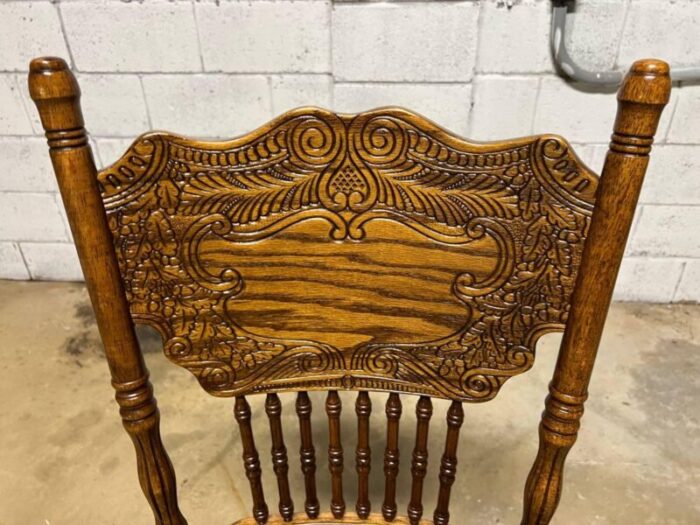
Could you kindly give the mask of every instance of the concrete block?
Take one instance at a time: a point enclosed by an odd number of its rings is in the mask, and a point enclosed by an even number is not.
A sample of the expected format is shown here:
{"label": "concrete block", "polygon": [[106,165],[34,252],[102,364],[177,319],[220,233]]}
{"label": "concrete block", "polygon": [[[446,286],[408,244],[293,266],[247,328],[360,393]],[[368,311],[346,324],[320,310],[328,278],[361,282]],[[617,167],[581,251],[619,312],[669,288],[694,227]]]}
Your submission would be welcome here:
{"label": "concrete block", "polygon": [[672,89],[670,98],[668,104],[664,109],[661,116],[655,137],[655,143],[660,144],[658,143],[666,142],[670,131],[674,114],[675,113],[680,96],[681,90],[676,83],[674,84]]}
{"label": "concrete block", "polygon": [[472,116],[470,137],[479,140],[497,140],[528,135],[532,133],[532,124],[540,78],[529,77],[483,76],[479,74],[474,81],[474,106],[472,110]]}
{"label": "concrete block", "polygon": [[48,2],[21,1],[23,2],[0,2],[0,19],[2,26],[0,33],[0,69],[7,70],[28,71],[30,59],[45,55],[68,57],[69,53],[66,47],[56,6]]}
{"label": "concrete block", "polygon": [[700,302],[700,260],[696,259],[686,261],[682,276],[677,288],[676,293],[674,297],[674,301]]}
{"label": "concrete block", "polygon": [[27,264],[32,280],[84,281],[76,250],[74,245],[70,243],[21,243],[21,249]]}
{"label": "concrete block", "polygon": [[691,206],[644,205],[639,221],[630,244],[630,251],[636,255],[668,256],[681,257],[700,257],[700,228],[698,228],[698,206]]}
{"label": "concrete block", "polygon": [[[592,71],[603,71],[610,70],[616,67],[616,59],[622,33],[627,3],[616,0],[576,0],[575,5],[575,10],[567,16],[567,49],[577,64]],[[630,64],[620,64],[627,68]]]}
{"label": "concrete block", "polygon": [[334,106],[337,111],[354,113],[384,106],[402,106],[417,112],[432,120],[438,124],[462,135],[466,135],[468,130],[471,96],[471,86],[466,84],[462,85],[444,84],[357,84],[336,84],[334,94]]}
{"label": "concrete block", "polygon": [[586,165],[590,169],[599,175],[601,174],[608,148],[607,144],[572,144],[575,153]]}
{"label": "concrete block", "polygon": [[544,133],[558,133],[573,142],[590,142],[594,143],[607,142],[612,133],[617,107],[616,97],[614,93],[601,93],[577,84],[564,81],[559,77],[543,77],[535,115],[533,132],[537,134]]}
{"label": "concrete block", "polygon": [[273,112],[275,116],[285,111],[302,106],[316,106],[328,109],[331,105],[333,87],[331,75],[277,75],[271,77],[272,103]]}
{"label": "concrete block", "polygon": [[333,71],[337,80],[363,81],[412,81],[416,82],[437,81],[469,81],[472,77],[476,55],[477,27],[479,4],[475,2],[429,2],[425,3],[356,4],[336,5],[333,11]]}
{"label": "concrete block", "polygon": [[[640,198],[640,202],[644,203],[665,204],[689,204],[700,205],[700,145],[657,145],[652,150],[650,162]],[[700,208],[698,208],[698,219],[700,219]]]}
{"label": "concrete block", "polygon": [[81,102],[87,129],[94,135],[125,136],[133,136],[147,131],[149,127],[146,106],[139,78],[135,75],[114,75],[84,74],[78,76],[82,94]]}
{"label": "concrete block", "polygon": [[655,0],[635,0],[630,3],[620,48],[619,63],[623,66],[641,58],[652,57],[662,58],[677,67],[697,67],[700,62],[700,46],[698,46],[698,29],[700,25],[700,4],[695,0],[677,0],[670,2]]}
{"label": "concrete block", "polygon": [[73,243],[74,239],[70,226],[63,202],[61,194],[57,192],[54,196],[56,204],[58,208],[60,217],[64,225],[68,242]]}
{"label": "concrete block", "polygon": [[552,71],[553,65],[550,57],[549,44],[551,17],[551,3],[534,0],[524,0],[510,5],[505,2],[483,2],[480,25],[477,64],[477,71],[495,73],[528,73]]}
{"label": "concrete block", "polygon": [[23,100],[20,94],[20,89],[17,76],[14,74],[0,74],[0,109],[0,134],[33,135],[33,130],[28,115],[25,110]]}
{"label": "concrete block", "polygon": [[0,191],[12,191],[33,192],[56,191],[57,187],[49,156],[49,150],[45,139],[37,137],[6,137],[0,136],[0,185]]}
{"label": "concrete block", "polygon": [[19,193],[5,192],[0,194],[0,240],[21,241],[64,241],[68,239],[66,228],[53,193]]}
{"label": "concrete block", "polygon": [[149,75],[142,78],[153,127],[191,136],[227,138],[253,130],[271,118],[270,88],[266,77],[254,75],[249,76],[213,75]]}
{"label": "concrete block", "polygon": [[0,242],[0,279],[26,280],[30,278],[28,271],[25,264],[18,244],[9,242]]}
{"label": "concrete block", "polygon": [[675,143],[696,144],[700,144],[700,116],[700,85],[693,85],[685,86],[679,90],[678,99],[667,136],[667,141]]}
{"label": "concrete block", "polygon": [[115,2],[106,0],[84,0],[59,4],[69,42],[78,70],[93,72],[154,72],[197,71],[201,70],[198,39],[192,4],[188,1]]}
{"label": "concrete block", "polygon": [[622,263],[615,288],[614,300],[621,301],[637,301],[666,303],[671,301],[683,268],[683,263],[681,259],[644,257],[625,257]]}
{"label": "concrete block", "polygon": [[110,138],[104,138],[96,137],[95,140],[96,145],[95,149],[96,157],[96,162],[100,167],[101,169],[110,165],[119,160],[124,153],[128,150],[134,139]]}
{"label": "concrete block", "polygon": [[271,72],[315,72],[322,73],[330,71],[330,19],[331,1],[300,1],[212,2],[195,3],[205,70],[248,73]]}

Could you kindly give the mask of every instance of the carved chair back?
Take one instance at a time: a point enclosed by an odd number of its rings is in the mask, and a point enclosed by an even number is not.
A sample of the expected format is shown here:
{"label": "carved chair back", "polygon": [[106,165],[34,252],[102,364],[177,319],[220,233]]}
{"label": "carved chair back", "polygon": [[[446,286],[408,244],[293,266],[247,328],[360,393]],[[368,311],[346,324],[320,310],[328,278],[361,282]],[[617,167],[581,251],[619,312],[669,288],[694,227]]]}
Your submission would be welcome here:
{"label": "carved chair back", "polygon": [[[166,357],[193,373],[207,393],[235,399],[234,414],[240,428],[244,465],[252,492],[253,516],[238,523],[449,523],[449,494],[457,472],[457,443],[464,416],[462,403],[492,400],[507,379],[532,367],[537,339],[546,332],[566,331],[540,428],[540,450],[526,485],[523,524],[548,524],[559,500],[564,459],[575,440],[597,348],[658,121],[671,89],[667,65],[653,60],[635,63],[620,89],[618,119],[601,179],[582,164],[564,138],[548,135],[484,144],[468,142],[405,109],[386,108],[348,116],[310,107],[289,112],[251,133],[228,142],[203,142],[156,131],[139,137],[117,163],[97,173],[83,127],[78,85],[62,59],[44,58],[31,62],[30,92],[38,107],[105,347],[124,424],[136,445],[140,481],[159,524],[186,524],[178,507],[174,472],[159,437],[159,416],[132,322],[154,326],[162,335]],[[440,466],[438,497],[431,522],[424,520],[422,498],[433,397],[449,400],[446,443]],[[279,491],[279,516],[270,516],[261,483],[261,469],[246,395],[265,393],[272,443],[272,460]],[[368,479],[371,462],[369,433],[370,391],[390,392],[386,409],[385,488],[380,512],[372,513]],[[402,393],[419,395],[410,501],[405,517],[397,511],[398,440]],[[310,390],[326,390],[331,484],[330,513],[322,513],[316,491],[315,452],[311,429]],[[283,435],[279,392],[295,392],[301,442],[300,459],[306,494],[303,512],[295,513],[288,478],[288,456]],[[355,512],[345,512],[339,390],[356,390],[357,438],[355,458],[358,488]]]}

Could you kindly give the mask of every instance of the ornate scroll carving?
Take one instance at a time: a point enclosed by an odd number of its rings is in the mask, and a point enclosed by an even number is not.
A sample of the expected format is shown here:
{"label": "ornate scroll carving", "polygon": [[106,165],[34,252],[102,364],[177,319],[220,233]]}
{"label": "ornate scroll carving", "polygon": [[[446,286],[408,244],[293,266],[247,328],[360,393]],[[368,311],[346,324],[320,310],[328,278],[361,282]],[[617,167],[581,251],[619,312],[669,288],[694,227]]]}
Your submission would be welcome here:
{"label": "ornate scroll carving", "polygon": [[[418,116],[401,109],[384,109],[356,115],[339,115],[319,109],[301,109],[286,114],[258,130],[231,142],[203,143],[163,133],[143,135],[118,162],[98,175],[133,319],[157,327],[164,338],[167,357],[194,373],[207,391],[222,396],[289,389],[358,388],[411,392],[466,401],[491,399],[506,379],[531,368],[536,339],[545,332],[563,329],[593,205],[597,178],[576,159],[567,143],[555,136],[542,136],[495,144],[471,144],[455,137]],[[258,245],[312,219],[328,224],[328,234],[307,244],[311,252],[315,244],[372,242],[367,226],[374,221],[387,221],[417,233],[437,246],[469,247],[495,263],[486,273],[473,268],[454,268],[452,292],[464,305],[464,326],[448,337],[417,344],[375,340],[347,347],[328,340],[265,337],[243,327],[227,307],[242,297],[247,282],[235,260],[238,247]],[[229,246],[225,260],[208,245]]]}

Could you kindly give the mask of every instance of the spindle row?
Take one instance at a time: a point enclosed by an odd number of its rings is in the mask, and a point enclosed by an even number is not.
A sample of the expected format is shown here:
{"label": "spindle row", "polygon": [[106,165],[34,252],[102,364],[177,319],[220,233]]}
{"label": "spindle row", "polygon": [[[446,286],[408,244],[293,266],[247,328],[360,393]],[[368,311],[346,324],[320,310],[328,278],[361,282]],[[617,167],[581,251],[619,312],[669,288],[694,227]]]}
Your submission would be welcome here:
{"label": "spindle row", "polygon": [[[431,397],[421,396],[416,406],[416,433],[411,462],[412,481],[407,515],[410,525],[419,525],[423,517],[423,487],[428,465],[428,438],[433,409]],[[259,525],[268,523],[269,513],[262,486],[260,461],[251,425],[251,409],[245,397],[239,395],[235,402],[234,414],[240,430],[245,471],[250,485],[253,502],[253,517]],[[285,523],[294,520],[294,505],[290,494],[288,457],[281,420],[282,406],[278,394],[267,394],[265,409],[270,425],[272,465],[276,477],[279,496],[278,512]],[[398,394],[391,392],[386,403],[385,412],[387,421],[386,446],[384,453],[384,497],[380,513],[386,522],[393,522],[397,516],[396,494],[400,455],[399,446],[399,425],[402,414],[402,403]],[[341,423],[342,403],[337,391],[331,390],[327,395],[325,407],[328,420],[329,437],[328,460],[331,482],[330,510],[335,519],[343,519],[346,509],[343,487],[344,456],[341,437]],[[464,418],[462,404],[454,400],[448,409],[446,442],[440,466],[438,499],[433,518],[434,525],[449,525],[449,504],[451,491],[456,475],[459,434]],[[312,404],[307,392],[299,392],[295,401],[301,441],[300,460],[304,480],[305,496],[304,510],[308,518],[315,519],[321,516],[316,484],[316,460],[311,423]],[[356,471],[358,476],[358,494],[355,508],[357,516],[363,520],[371,517],[371,506],[369,488],[369,476],[371,468],[370,423],[372,405],[368,391],[360,391],[357,397],[355,407],[358,423],[358,436],[355,454]]]}

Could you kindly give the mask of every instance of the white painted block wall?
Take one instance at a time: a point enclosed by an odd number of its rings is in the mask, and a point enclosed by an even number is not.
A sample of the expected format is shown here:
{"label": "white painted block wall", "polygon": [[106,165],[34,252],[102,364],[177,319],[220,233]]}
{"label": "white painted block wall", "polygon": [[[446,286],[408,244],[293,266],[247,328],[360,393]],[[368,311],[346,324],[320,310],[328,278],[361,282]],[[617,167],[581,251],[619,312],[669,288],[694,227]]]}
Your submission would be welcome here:
{"label": "white painted block wall", "polygon": [[[78,280],[81,274],[48,159],[38,117],[25,89],[28,60],[41,54],[66,57],[78,75],[83,91],[83,108],[98,164],[105,165],[115,160],[135,136],[152,127],[191,135],[225,138],[248,131],[283,111],[306,103],[352,112],[388,104],[407,105],[457,132],[478,140],[501,139],[533,133],[554,132],[567,136],[594,170],[601,168],[615,112],[615,94],[570,84],[555,75],[549,47],[550,0],[395,1],[259,0],[90,0],[0,1],[0,278]],[[700,85],[677,85],[663,120],[617,290],[618,300],[700,301]],[[654,55],[678,66],[700,66],[700,1],[688,0],[579,0],[572,18],[569,44],[573,57],[591,69],[625,67],[635,59]]]}

